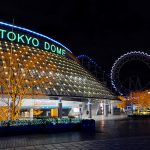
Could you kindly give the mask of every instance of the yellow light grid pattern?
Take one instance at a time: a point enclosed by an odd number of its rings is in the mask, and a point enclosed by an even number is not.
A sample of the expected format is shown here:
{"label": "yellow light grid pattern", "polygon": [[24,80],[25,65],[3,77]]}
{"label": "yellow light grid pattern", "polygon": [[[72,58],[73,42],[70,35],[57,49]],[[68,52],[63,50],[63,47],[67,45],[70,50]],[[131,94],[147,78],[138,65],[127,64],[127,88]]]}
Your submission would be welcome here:
{"label": "yellow light grid pattern", "polygon": [[[6,41],[0,41],[0,72],[5,72],[5,75],[9,74],[9,65],[8,58],[11,52],[13,53],[13,58],[11,59],[15,59],[15,63],[20,65],[19,66],[23,76],[25,68],[28,68],[28,73],[24,74],[29,77],[26,79],[29,80],[32,78],[39,79],[42,77],[45,77],[45,80],[43,80],[35,86],[34,85],[30,93],[41,93],[46,95],[55,96],[68,96],[87,97],[100,98],[105,97],[112,99],[114,98],[114,95],[103,85],[98,81],[88,72],[77,62],[62,56],[58,55],[33,47],[26,46],[8,42]],[[1,93],[5,93],[5,91],[3,85],[0,86]],[[7,81],[8,83],[8,79],[3,79]],[[17,77],[17,72],[16,75]]]}

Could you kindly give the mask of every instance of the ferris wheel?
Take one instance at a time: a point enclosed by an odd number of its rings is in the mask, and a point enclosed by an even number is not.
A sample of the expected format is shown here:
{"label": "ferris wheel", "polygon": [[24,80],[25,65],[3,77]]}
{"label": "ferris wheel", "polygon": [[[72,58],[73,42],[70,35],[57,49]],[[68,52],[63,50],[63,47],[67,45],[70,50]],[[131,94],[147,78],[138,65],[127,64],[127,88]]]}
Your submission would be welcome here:
{"label": "ferris wheel", "polygon": [[[112,67],[111,72],[111,83],[116,92],[117,92],[121,95],[125,95],[130,93],[132,89],[128,87],[125,87],[123,83],[124,82],[126,81],[124,80],[125,81],[121,81],[121,71],[124,66],[128,64],[129,66],[132,62],[136,61],[141,62],[147,67],[147,73],[144,74],[144,72],[143,71],[143,76],[149,74],[150,76],[150,55],[146,53],[139,51],[132,51],[130,52],[129,52],[119,57],[115,62]],[[138,66],[135,67],[139,69],[138,70],[140,73],[140,70],[143,68],[138,68],[138,67]],[[139,77],[136,76],[138,82],[139,81],[140,81]],[[127,67],[126,69],[127,71],[125,72],[130,72],[130,69],[129,71]],[[145,86],[148,86],[146,85],[150,84],[149,80]],[[136,86],[135,80],[134,83]],[[144,87],[139,87],[142,88],[146,88]],[[131,77],[130,75],[130,79],[131,81]],[[134,70],[134,69],[135,68],[131,69]]]}

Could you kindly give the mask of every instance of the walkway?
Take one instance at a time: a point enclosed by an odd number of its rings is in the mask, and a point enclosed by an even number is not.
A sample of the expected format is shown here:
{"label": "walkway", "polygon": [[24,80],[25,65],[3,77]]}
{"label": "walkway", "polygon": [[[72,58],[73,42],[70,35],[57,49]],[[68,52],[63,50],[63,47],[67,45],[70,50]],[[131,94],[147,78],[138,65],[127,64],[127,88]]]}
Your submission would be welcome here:
{"label": "walkway", "polygon": [[95,133],[81,132],[54,133],[48,134],[36,134],[12,136],[4,137],[0,137],[0,150],[24,150],[46,150],[51,149],[55,150],[60,149],[70,150],[72,149],[81,150],[79,149],[86,150],[98,150],[96,149],[103,150],[149,150],[150,148],[150,119],[138,120],[125,119],[123,120],[105,120],[97,122],[96,123],[97,128]]}
{"label": "walkway", "polygon": [[[20,147],[10,148],[4,149],[3,147],[3,150],[59,150],[57,149],[62,150],[149,150],[150,148],[150,137],[131,137],[129,138],[124,138],[114,139],[98,140],[86,141],[74,142],[70,142],[55,144],[50,144],[38,145],[38,141],[36,144],[34,143],[29,146]],[[12,144],[14,143],[9,143]],[[31,142],[32,144],[32,141]]]}

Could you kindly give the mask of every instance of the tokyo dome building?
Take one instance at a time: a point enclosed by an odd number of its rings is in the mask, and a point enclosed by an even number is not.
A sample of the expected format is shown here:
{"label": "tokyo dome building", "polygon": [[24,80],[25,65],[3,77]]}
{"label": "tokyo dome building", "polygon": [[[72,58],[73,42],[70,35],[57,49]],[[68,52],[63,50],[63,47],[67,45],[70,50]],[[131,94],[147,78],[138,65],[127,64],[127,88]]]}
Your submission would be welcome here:
{"label": "tokyo dome building", "polygon": [[[21,105],[21,118],[31,118],[35,117],[33,111],[39,109],[42,113],[39,115],[42,116],[53,117],[58,116],[58,104],[61,100],[62,106],[62,116],[77,116],[81,112],[86,115],[87,106],[87,102],[93,103],[94,113],[100,108],[99,103],[115,101],[116,97],[108,88],[99,81],[87,70],[82,67],[78,59],[74,56],[72,51],[57,41],[49,37],[22,27],[2,22],[0,22],[0,73],[1,77],[0,82],[0,91],[1,99],[0,106],[4,105],[3,100],[7,98],[8,91],[9,90],[5,87],[7,83],[9,86],[9,81],[12,76],[15,78],[14,84],[18,84],[20,89],[28,89],[24,96],[23,101]],[[20,84],[21,80],[24,83]]]}

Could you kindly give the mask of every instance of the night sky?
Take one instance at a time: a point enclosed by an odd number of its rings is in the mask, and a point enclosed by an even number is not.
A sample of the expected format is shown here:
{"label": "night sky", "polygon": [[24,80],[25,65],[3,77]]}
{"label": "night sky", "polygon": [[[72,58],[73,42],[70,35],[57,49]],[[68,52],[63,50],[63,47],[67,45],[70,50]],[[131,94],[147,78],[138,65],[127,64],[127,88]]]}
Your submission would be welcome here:
{"label": "night sky", "polygon": [[[37,32],[42,33],[55,39],[67,47],[77,56],[80,54],[86,54],[92,58],[101,66],[108,72],[110,72],[111,67],[115,60],[120,56],[125,53],[129,51],[138,50],[150,53],[150,12],[149,3],[141,1],[133,0],[124,1],[118,0],[73,0],[59,0],[46,0],[41,1],[27,0],[5,0],[1,1],[0,14],[0,20],[5,22],[12,23],[13,17],[15,21],[15,24],[20,26],[25,27]],[[150,70],[145,73],[150,75]]]}

